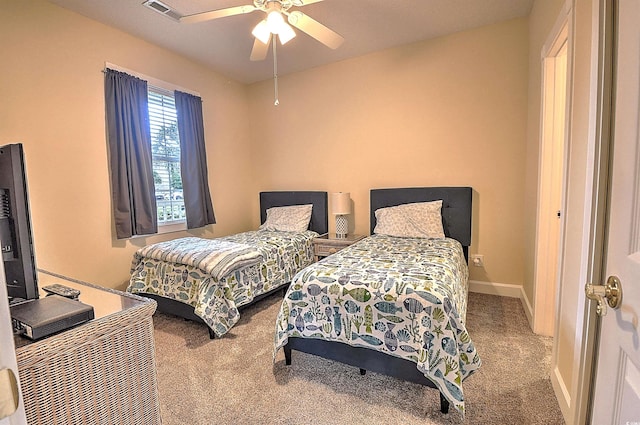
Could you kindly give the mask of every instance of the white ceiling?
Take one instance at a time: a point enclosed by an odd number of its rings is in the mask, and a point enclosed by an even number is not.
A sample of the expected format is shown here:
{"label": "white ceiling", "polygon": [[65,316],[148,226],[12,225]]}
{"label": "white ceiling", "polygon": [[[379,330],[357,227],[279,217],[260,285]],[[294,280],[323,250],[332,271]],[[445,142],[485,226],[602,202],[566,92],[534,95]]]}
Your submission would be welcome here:
{"label": "white ceiling", "polygon": [[[277,45],[278,74],[283,75],[389,48],[528,15],[534,0],[325,0],[290,10],[299,10],[342,35],[346,41],[337,49],[332,50],[304,33],[296,29],[297,36],[284,46]],[[265,16],[260,11],[194,24],[179,23],[142,5],[143,0],[48,0],[53,3],[166,48],[205,65],[225,76],[244,83],[249,83],[273,78],[273,61],[270,53],[263,62],[251,62],[249,58],[253,44],[252,28]],[[183,15],[247,4],[252,4],[252,0],[160,0]]]}

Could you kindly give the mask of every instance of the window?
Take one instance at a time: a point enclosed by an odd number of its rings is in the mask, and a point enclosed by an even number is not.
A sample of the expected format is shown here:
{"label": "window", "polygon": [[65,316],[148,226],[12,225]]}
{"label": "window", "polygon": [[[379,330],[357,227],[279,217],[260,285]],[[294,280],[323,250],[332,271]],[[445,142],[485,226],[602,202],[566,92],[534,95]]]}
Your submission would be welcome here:
{"label": "window", "polygon": [[[107,123],[107,137],[110,153],[109,161],[115,234],[119,240],[138,235],[145,235],[197,228],[216,223],[208,183],[202,104],[200,96],[170,84],[113,66],[107,63],[105,71],[105,104]],[[188,169],[187,180],[182,180],[182,169]],[[189,200],[187,211],[184,198]]]}
{"label": "window", "polygon": [[177,115],[173,92],[149,85],[148,90],[148,102],[151,143],[153,176],[155,187],[155,193],[158,215],[158,227],[186,222],[186,216],[183,195],[183,190],[180,167],[180,145],[177,120]]}

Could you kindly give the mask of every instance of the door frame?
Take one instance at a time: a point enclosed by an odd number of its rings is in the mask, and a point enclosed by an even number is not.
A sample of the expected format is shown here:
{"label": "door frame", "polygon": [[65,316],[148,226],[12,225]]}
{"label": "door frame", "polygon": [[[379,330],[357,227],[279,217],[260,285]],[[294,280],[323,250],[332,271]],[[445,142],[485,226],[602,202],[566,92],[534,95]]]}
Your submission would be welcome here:
{"label": "door frame", "polygon": [[[569,124],[571,108],[572,66],[572,8],[566,2],[546,42],[541,50],[542,67],[540,137],[538,185],[534,276],[534,298],[533,333],[552,336],[555,328],[560,280],[560,267],[564,229],[564,215],[567,192],[567,154],[569,147]],[[555,109],[558,94],[557,85],[557,58],[563,47],[566,49],[566,57],[564,91],[564,116],[562,122],[562,147],[560,152],[557,130],[558,121]],[[551,216],[550,212],[553,208],[555,190],[560,190],[560,221],[557,232],[552,231],[558,217]],[[553,157],[559,153],[562,155],[561,164],[553,163]],[[554,177],[556,172],[561,174],[558,182]]]}

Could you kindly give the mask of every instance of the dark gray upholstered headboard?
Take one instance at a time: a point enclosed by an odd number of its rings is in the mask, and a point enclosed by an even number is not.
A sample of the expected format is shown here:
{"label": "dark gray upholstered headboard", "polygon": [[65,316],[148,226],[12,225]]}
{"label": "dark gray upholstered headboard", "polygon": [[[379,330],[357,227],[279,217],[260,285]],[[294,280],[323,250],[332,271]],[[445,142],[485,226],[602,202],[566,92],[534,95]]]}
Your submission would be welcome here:
{"label": "dark gray upholstered headboard", "polygon": [[376,224],[375,211],[380,208],[409,203],[443,200],[442,213],[444,231],[446,236],[458,240],[465,248],[471,245],[472,187],[418,187],[416,188],[372,189],[370,195],[370,231],[372,235]]}
{"label": "dark gray upholstered headboard", "polygon": [[320,234],[328,233],[328,197],[327,192],[317,191],[272,191],[270,192],[260,192],[260,211],[261,223],[264,223],[266,219],[266,210],[272,207],[311,204],[313,204],[312,215],[308,230],[313,230]]}

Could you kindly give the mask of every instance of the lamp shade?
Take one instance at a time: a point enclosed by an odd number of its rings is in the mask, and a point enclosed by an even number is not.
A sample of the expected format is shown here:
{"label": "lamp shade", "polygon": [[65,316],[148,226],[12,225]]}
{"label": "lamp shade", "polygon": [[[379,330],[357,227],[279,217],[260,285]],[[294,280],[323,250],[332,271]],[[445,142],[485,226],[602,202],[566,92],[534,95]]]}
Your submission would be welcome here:
{"label": "lamp shade", "polygon": [[268,14],[266,19],[268,27],[271,33],[275,34],[279,34],[282,27],[286,24],[282,15],[279,10],[271,10]]}
{"label": "lamp shade", "polygon": [[270,41],[271,34],[266,20],[261,20],[256,26],[251,33],[264,44],[266,44]]}
{"label": "lamp shade", "polygon": [[292,27],[287,24],[283,22],[279,32],[278,34],[278,38],[279,38],[282,45],[284,45],[285,44],[296,36],[295,32]]}
{"label": "lamp shade", "polygon": [[350,193],[346,192],[338,192],[336,193],[332,193],[331,195],[332,213],[336,215],[346,215],[351,213]]}

